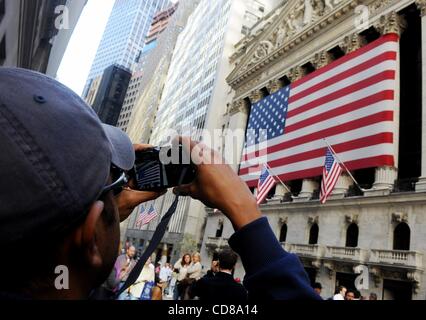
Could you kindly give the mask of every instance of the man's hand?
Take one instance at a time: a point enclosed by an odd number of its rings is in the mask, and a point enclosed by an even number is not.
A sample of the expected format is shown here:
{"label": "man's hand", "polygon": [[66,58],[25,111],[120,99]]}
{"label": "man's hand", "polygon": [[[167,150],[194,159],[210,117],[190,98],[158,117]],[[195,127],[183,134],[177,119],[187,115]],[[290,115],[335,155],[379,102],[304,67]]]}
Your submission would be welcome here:
{"label": "man's hand", "polygon": [[177,194],[190,196],[203,202],[206,206],[219,209],[230,219],[233,224],[235,229],[238,230],[253,221],[261,217],[261,214],[254,197],[247,186],[232,169],[229,165],[226,165],[220,154],[204,145],[193,141],[186,137],[180,137],[179,140],[187,151],[191,153],[191,158],[193,162],[197,164],[197,179],[191,184],[177,187],[173,190]]}
{"label": "man's hand", "polygon": [[[168,191],[166,190],[160,192],[156,192],[140,191],[134,190],[136,187],[136,182],[132,180],[129,183],[128,187],[124,188],[123,190],[116,198],[120,216],[120,222],[126,220],[136,207],[142,203],[154,200],[163,195]],[[137,144],[139,145],[134,145],[135,151],[141,151],[152,148],[154,146],[143,144]]]}

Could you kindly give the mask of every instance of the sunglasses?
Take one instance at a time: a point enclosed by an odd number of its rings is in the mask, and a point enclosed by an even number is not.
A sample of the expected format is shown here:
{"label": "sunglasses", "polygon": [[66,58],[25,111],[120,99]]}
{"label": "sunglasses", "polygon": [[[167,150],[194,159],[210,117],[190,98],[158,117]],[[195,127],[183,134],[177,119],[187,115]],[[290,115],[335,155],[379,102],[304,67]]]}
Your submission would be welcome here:
{"label": "sunglasses", "polygon": [[123,188],[127,185],[129,181],[129,177],[127,175],[123,170],[113,167],[111,170],[111,174],[113,178],[114,182],[111,184],[104,187],[101,194],[101,197],[108,193],[108,192],[112,191],[114,195],[115,196],[119,195],[123,190]]}

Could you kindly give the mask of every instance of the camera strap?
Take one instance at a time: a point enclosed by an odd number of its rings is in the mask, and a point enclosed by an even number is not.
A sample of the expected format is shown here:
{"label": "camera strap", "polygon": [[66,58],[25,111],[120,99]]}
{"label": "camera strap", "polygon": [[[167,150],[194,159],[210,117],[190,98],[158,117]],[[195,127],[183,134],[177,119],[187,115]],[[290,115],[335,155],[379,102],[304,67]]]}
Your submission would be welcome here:
{"label": "camera strap", "polygon": [[163,217],[161,221],[157,227],[149,244],[147,248],[130,273],[127,279],[124,284],[116,294],[116,298],[123,292],[136,282],[139,276],[142,271],[145,264],[148,259],[153,253],[157,248],[161,241],[166,231],[168,225],[171,219],[177,208],[179,197],[179,195],[176,195],[175,199],[171,206]]}

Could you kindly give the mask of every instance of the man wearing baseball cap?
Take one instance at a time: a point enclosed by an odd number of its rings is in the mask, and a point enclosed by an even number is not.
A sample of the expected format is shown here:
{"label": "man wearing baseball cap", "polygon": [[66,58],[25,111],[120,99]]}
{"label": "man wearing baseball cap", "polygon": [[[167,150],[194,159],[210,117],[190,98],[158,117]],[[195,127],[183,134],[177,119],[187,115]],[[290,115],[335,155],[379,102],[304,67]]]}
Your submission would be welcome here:
{"label": "man wearing baseball cap", "polygon": [[[125,172],[133,168],[136,152],[129,138],[119,129],[102,124],[94,111],[70,90],[57,82],[41,74],[21,69],[0,68],[0,248],[2,255],[0,271],[3,276],[0,282],[0,295],[21,298],[78,298],[87,297],[93,288],[102,283],[111,271],[118,252],[119,236],[119,222],[126,218],[139,203],[157,198],[161,193],[135,191],[128,187]],[[58,290],[55,280],[58,276],[55,272],[56,266],[65,266],[69,271],[69,290]],[[135,149],[144,149],[142,144]]]}

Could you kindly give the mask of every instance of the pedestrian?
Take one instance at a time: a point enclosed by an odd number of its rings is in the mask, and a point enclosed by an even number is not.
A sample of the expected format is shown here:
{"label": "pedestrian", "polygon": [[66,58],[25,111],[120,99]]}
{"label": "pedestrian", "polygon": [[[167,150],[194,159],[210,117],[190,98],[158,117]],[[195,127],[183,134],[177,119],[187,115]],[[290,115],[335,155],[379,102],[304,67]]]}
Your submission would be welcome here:
{"label": "pedestrian", "polygon": [[321,283],[317,282],[316,282],[313,287],[314,290],[320,297],[322,292],[322,287]]}
{"label": "pedestrian", "polygon": [[352,291],[347,291],[345,296],[345,300],[346,300],[350,301],[355,300],[355,293]]}
{"label": "pedestrian", "polygon": [[163,293],[165,288],[166,282],[163,281],[159,278],[161,277],[156,277],[155,280],[155,285],[152,290],[151,300],[163,300]]}
{"label": "pedestrian", "polygon": [[165,264],[160,270],[159,277],[161,281],[164,285],[164,289],[165,293],[169,291],[169,285],[172,275],[172,270],[169,263],[165,263]]}
{"label": "pedestrian", "polygon": [[221,302],[222,303],[246,303],[248,298],[246,289],[234,279],[233,274],[238,257],[236,253],[231,250],[222,250],[218,256],[218,262],[219,270],[214,277],[207,275],[195,283],[192,289],[191,294],[192,297],[198,296],[201,301],[209,303]]}
{"label": "pedestrian", "polygon": [[202,268],[201,262],[201,258],[200,254],[197,252],[192,255],[192,261],[187,271],[187,273],[186,278],[181,282],[183,283],[182,287],[184,300],[188,300],[190,299],[189,295],[189,291],[190,291],[193,284],[201,278]]}
{"label": "pedestrian", "polygon": [[[0,174],[1,178],[0,187],[0,250],[4,252],[26,246],[26,256],[31,263],[31,269],[25,264],[17,264],[13,269],[0,267],[0,273],[9,275],[0,283],[0,296],[13,297],[17,299],[85,299],[110,276],[118,255],[120,238],[119,226],[139,204],[153,200],[165,192],[143,192],[134,190],[134,180],[127,180],[127,174],[135,165],[135,147],[139,152],[148,148],[144,145],[134,146],[126,134],[117,128],[102,124],[95,112],[75,93],[55,80],[39,73],[22,69],[0,67]],[[57,290],[57,266],[65,266],[70,275],[68,282],[69,290]],[[11,261],[21,261],[21,255],[10,255]]]}
{"label": "pedestrian", "polygon": [[335,296],[334,294],[333,300],[345,300],[346,293],[347,291],[346,287],[342,286],[339,286],[336,291]]}
{"label": "pedestrian", "polygon": [[211,270],[208,270],[205,276],[208,277],[214,277],[219,270],[218,259],[218,252],[215,252],[214,251],[210,269]]}
{"label": "pedestrian", "polygon": [[174,300],[179,300],[179,299],[183,300],[183,296],[184,292],[183,290],[185,285],[184,280],[186,279],[188,270],[191,264],[191,255],[189,254],[184,254],[181,260],[177,261],[174,266],[174,270],[176,274],[176,279],[174,295]]}
{"label": "pedestrian", "polygon": [[378,299],[377,296],[377,294],[375,293],[370,293],[369,298],[369,300],[373,300],[373,301]]}
{"label": "pedestrian", "polygon": [[[129,245],[127,249],[125,254],[123,254],[118,257],[114,266],[115,271],[116,279],[119,284],[116,290],[119,290],[123,286],[129,275],[136,263],[135,258],[136,253],[136,249],[133,245]],[[118,298],[118,300],[125,299],[126,295],[127,294],[123,292]]]}
{"label": "pedestrian", "polygon": [[151,258],[148,258],[138,278],[135,283],[126,290],[128,293],[128,299],[126,300],[139,300],[141,297],[146,284],[150,283],[151,287],[153,286],[155,279],[155,270],[154,266],[151,262]]}

